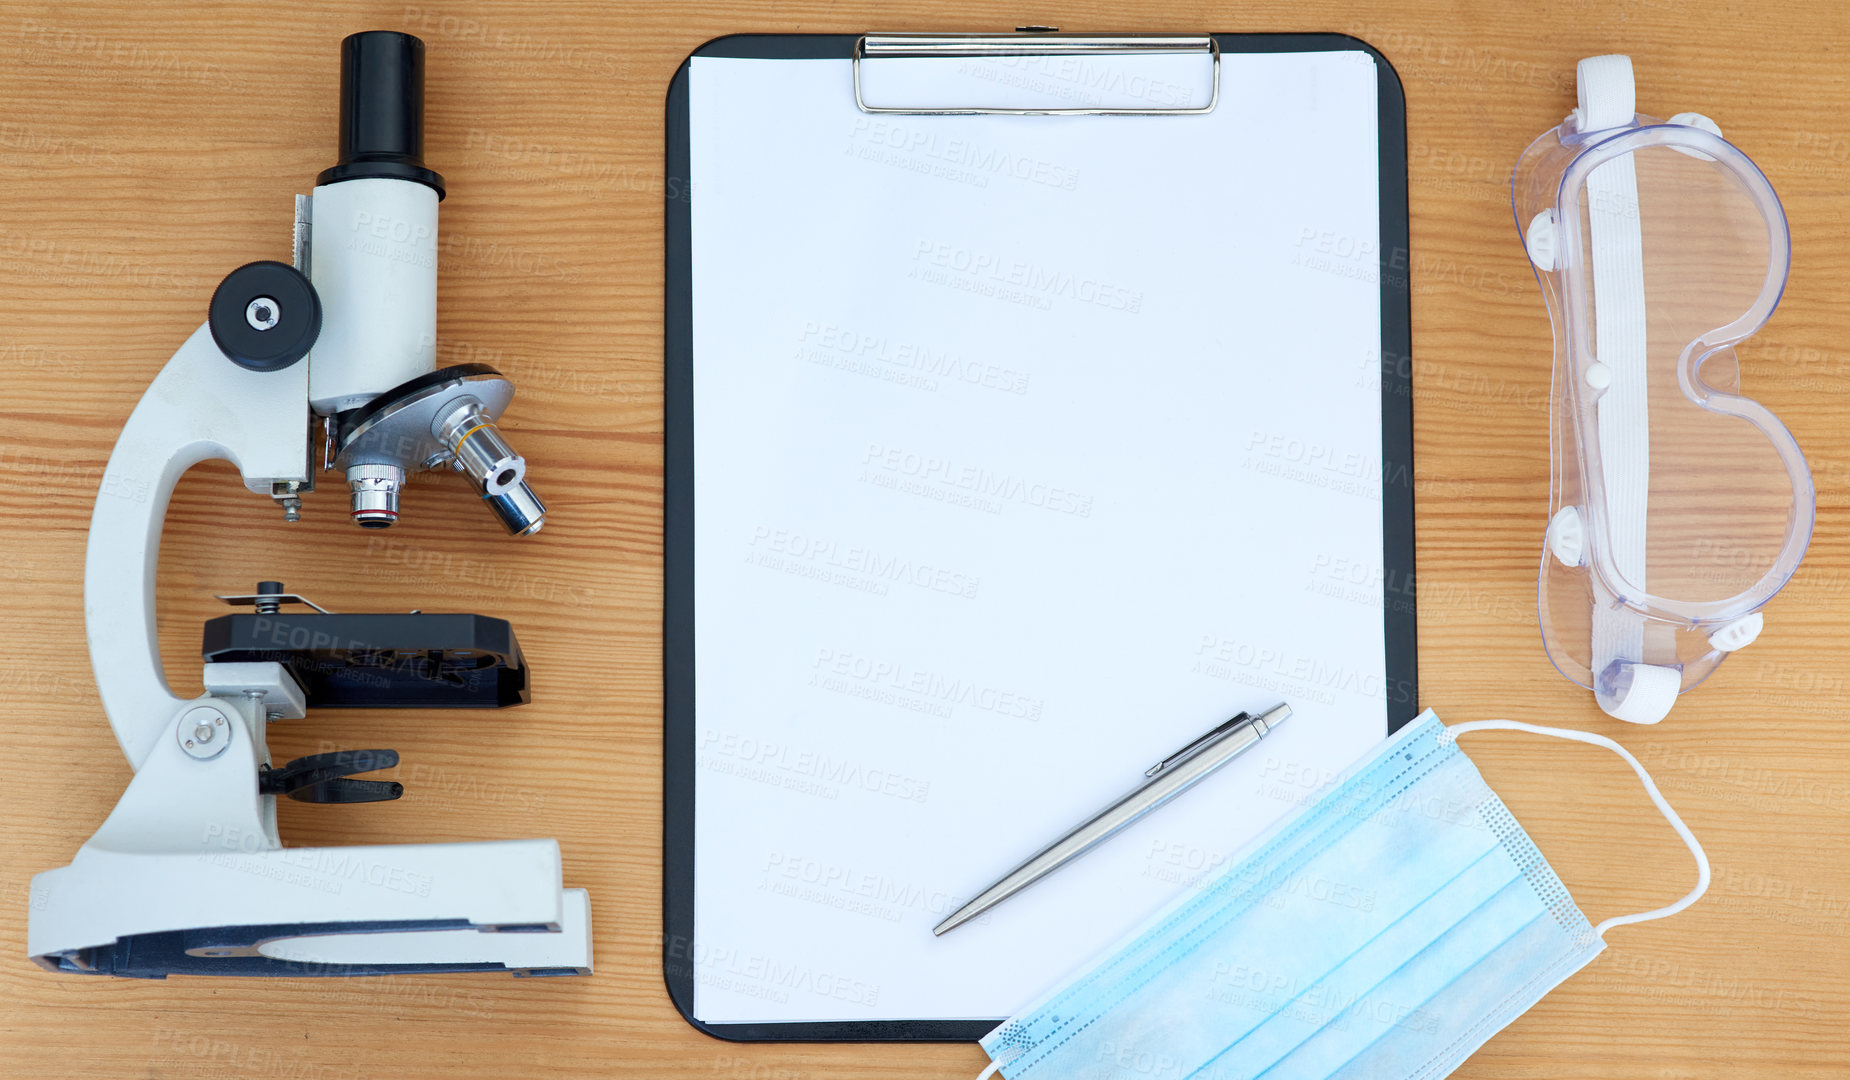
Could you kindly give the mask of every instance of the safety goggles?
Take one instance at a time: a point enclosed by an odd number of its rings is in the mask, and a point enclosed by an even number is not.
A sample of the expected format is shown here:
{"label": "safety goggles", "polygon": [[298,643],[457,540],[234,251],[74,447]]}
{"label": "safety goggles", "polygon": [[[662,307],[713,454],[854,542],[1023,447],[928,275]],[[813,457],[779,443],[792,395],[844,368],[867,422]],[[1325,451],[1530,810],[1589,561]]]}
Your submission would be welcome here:
{"label": "safety goggles", "polygon": [[1570,679],[1593,690],[1602,709],[1621,720],[1653,724],[1724,659],[1760,633],[1762,607],[1793,575],[1811,538],[1816,507],[1809,469],[1792,433],[1766,407],[1740,393],[1736,346],[1763,327],[1780,298],[1788,274],[1789,236],[1784,212],[1766,176],[1705,117],[1685,112],[1666,122],[1635,114],[1631,62],[1622,55],[1581,60],[1578,72],[1579,109],[1525,150],[1512,176],[1512,205],[1550,314],[1554,336],[1551,515],[1541,563],[1538,604],[1544,642],[1553,664]]}

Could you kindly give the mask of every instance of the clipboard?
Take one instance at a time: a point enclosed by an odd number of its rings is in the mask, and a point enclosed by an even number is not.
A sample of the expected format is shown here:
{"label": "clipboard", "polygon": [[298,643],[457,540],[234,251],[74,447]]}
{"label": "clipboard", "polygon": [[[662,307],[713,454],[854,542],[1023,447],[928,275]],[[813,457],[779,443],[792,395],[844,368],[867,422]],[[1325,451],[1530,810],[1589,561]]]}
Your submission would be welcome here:
{"label": "clipboard", "polygon": [[[1299,721],[1294,745],[1241,776],[1216,780],[985,917],[1031,935],[1033,919],[1074,907],[1103,909],[1130,928],[1135,899],[1199,884],[1238,849],[1176,838],[1191,800],[1269,818],[1242,822],[1241,835],[1258,832],[1340,768],[1312,744],[1346,723],[1343,754],[1387,736],[1417,715],[1405,102],[1397,76],[1377,51],[1343,34],[1063,35],[738,35],[696,49],[675,75],[666,98],[663,975],[676,1010],[701,1031],[727,1040],[969,1041],[985,1034],[1019,1002],[939,985],[930,1010],[895,1004],[913,991],[911,971],[862,960],[887,948],[961,950],[919,984],[972,972],[985,984],[1017,974],[1024,1000],[1110,940],[1077,941],[1062,959],[1018,945],[1002,924],[930,939],[929,925],[1032,848],[1115,792],[1146,763],[1075,751],[1073,735],[1148,749],[1152,760],[1211,725],[1207,710],[1304,698],[1343,718]],[[878,643],[922,623],[982,633],[981,606],[1051,605],[1020,620],[1022,651],[1049,651],[1039,634],[1065,634],[1041,670],[1121,678],[1113,650],[1135,653],[1144,635],[1113,629],[1179,587],[1214,575],[1201,567],[1152,565],[1142,593],[1116,581],[1107,567],[1066,568],[1095,575],[1091,601],[1054,601],[1021,562],[985,564],[983,543],[1032,532],[1050,561],[1127,525],[1136,480],[1113,472],[1112,460],[1140,465],[1136,439],[1087,462],[1111,479],[1067,478],[1062,459],[994,436],[1012,407],[1031,400],[1044,431],[1063,401],[1098,403],[1079,372],[1086,336],[1060,328],[1137,319],[1159,340],[1158,297],[1104,272],[995,255],[954,238],[904,237],[915,263],[905,302],[944,314],[943,337],[980,322],[1018,347],[1000,352],[918,339],[919,326],[869,327],[839,313],[894,295],[897,279],[857,292],[856,273],[821,286],[830,295],[808,311],[780,267],[803,243],[863,252],[910,216],[811,214],[827,169],[784,203],[756,205],[741,175],[809,146],[779,115],[752,115],[726,137],[695,107],[695,71],[800,71],[840,86],[826,108],[845,134],[896,118],[908,130],[840,151],[853,186],[832,192],[910,184],[953,205],[982,206],[984,197],[1024,199],[1013,222],[1049,207],[1048,229],[1073,228],[1057,197],[1100,183],[1100,171],[1054,154],[1009,156],[1010,132],[996,124],[1181,125],[1240,107],[1251,69],[1317,56],[1301,92],[1337,98],[1351,71],[1327,66],[1331,54],[1363,72],[1371,93],[1373,230],[1290,223],[1307,291],[1365,300],[1376,325],[1361,331],[1334,306],[1326,322],[1348,335],[1346,346],[1302,328],[1304,362],[1379,446],[1334,449],[1229,421],[1223,460],[1199,469],[1202,519],[1231,531],[1229,560],[1220,569],[1258,593],[1272,576],[1304,594],[1294,608],[1320,605],[1379,654],[1357,670],[1328,673],[1290,650],[1265,658],[1264,631],[1230,612],[1196,640],[1193,657],[1160,652],[1118,661],[1150,677],[1152,710],[1116,723],[1091,715],[1068,686],[1013,686],[1009,660],[942,653],[933,644],[885,657]],[[994,85],[1041,77],[1040,98],[988,107],[964,95],[942,101],[874,99],[918,84],[871,76],[876,60],[919,57],[1001,62]],[[1211,84],[1104,103],[1086,93],[1096,61],[1120,55],[1196,56],[1211,64]],[[1275,571],[1240,565],[1239,551],[1269,548],[1269,531],[1230,516],[1220,495],[1255,484],[1308,511],[1301,543]],[[868,424],[868,430],[900,430],[930,400],[959,420],[914,429],[948,434],[935,446],[861,436],[860,461],[846,463],[804,440]],[[881,867],[853,865],[857,847],[837,834],[870,817],[893,830]],[[1283,382],[1304,377],[1282,360],[1248,358],[1213,334],[1213,355],[1238,357],[1256,395],[1273,372]],[[1178,420],[1205,416],[1185,380],[1147,392],[1139,386],[1105,398],[1180,403]],[[971,848],[917,881],[892,868],[937,846]],[[1215,221],[1172,221],[1161,244],[1215,244]],[[1171,378],[1171,368],[1225,378],[1219,364],[1148,359],[1147,378]],[[1006,804],[986,826],[971,821],[966,803],[982,789]],[[1048,337],[1045,351],[1019,347],[1025,319]],[[779,942],[726,933],[726,912]],[[1373,552],[1348,549],[1335,533],[1368,532]],[[1155,151],[1199,134],[1178,126],[1147,146]],[[1143,510],[1178,525],[1173,500]],[[734,89],[741,110],[774,95]],[[1160,444],[1169,424],[1138,414]],[[758,829],[758,847],[728,845]]]}

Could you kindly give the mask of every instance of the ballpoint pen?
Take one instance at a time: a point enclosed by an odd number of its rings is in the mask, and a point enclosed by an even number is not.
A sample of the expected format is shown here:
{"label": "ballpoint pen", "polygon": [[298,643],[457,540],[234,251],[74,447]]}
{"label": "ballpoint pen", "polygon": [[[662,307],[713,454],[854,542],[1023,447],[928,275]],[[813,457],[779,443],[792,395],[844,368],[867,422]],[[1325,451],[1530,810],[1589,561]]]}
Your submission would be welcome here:
{"label": "ballpoint pen", "polygon": [[1150,768],[1143,783],[1027,860],[935,926],[932,933],[938,936],[974,918],[1085,853],[1150,812],[1173,799],[1252,746],[1292,714],[1288,705],[1281,703],[1257,715],[1242,713],[1223,723]]}

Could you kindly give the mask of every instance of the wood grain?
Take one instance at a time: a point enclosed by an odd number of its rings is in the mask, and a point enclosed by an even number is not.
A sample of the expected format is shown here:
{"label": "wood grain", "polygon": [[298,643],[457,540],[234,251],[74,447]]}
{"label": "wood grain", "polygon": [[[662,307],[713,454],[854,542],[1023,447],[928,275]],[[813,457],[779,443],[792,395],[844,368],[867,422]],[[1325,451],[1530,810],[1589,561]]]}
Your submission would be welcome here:
{"label": "wood grain", "polygon": [[[1583,725],[1626,741],[1707,844],[1717,877],[1708,899],[1673,921],[1616,931],[1609,951],[1479,1051],[1460,1077],[1828,1077],[1850,1072],[1850,736],[1845,724],[1850,588],[1850,343],[1850,86],[1841,73],[1850,12],[1836,3],[1494,2],[1002,3],[919,0],[898,13],[871,3],[360,3],[341,5],[22,3],[0,3],[0,468],[10,658],[0,674],[0,815],[0,1074],[25,1077],[547,1077],[579,1074],[765,1080],[971,1076],[985,1060],[975,1046],[728,1045],[694,1032],[669,1006],[659,967],[663,92],[677,64],[702,41],[729,32],[1005,28],[1034,21],[1077,29],[1349,31],[1379,47],[1396,66],[1409,97],[1422,702],[1451,720],[1504,716]],[[102,466],[128,412],[232,265],[287,255],[290,201],[331,158],[339,38],[369,27],[418,32],[429,44],[429,159],[449,180],[441,261],[441,355],[496,363],[521,387],[512,427],[554,520],[539,542],[507,543],[464,500],[419,487],[406,499],[412,527],[368,537],[342,523],[337,491],[314,495],[299,526],[247,500],[222,462],[188,473],[170,511],[159,584],[163,655],[176,685],[196,679],[198,630],[222,593],[274,576],[336,608],[477,608],[513,619],[541,680],[533,705],[508,716],[330,713],[273,732],[279,756],[331,746],[397,745],[422,772],[390,807],[283,807],[284,833],[303,844],[559,836],[570,881],[593,894],[598,974],[586,980],[419,979],[144,983],[51,976],[24,961],[28,877],[69,861],[130,777],[96,699],[82,630],[81,549]],[[1506,176],[1522,146],[1572,108],[1574,60],[1610,50],[1632,53],[1646,112],[1706,111],[1763,166],[1783,196],[1795,239],[1791,284],[1773,324],[1743,351],[1744,386],[1790,423],[1818,477],[1819,538],[1755,647],[1723,668],[1660,728],[1620,729],[1548,666],[1533,623],[1534,580],[1548,487],[1548,324],[1508,216]],[[1664,903],[1687,887],[1687,858],[1619,764],[1575,746],[1476,735],[1469,748],[1594,918]]]}

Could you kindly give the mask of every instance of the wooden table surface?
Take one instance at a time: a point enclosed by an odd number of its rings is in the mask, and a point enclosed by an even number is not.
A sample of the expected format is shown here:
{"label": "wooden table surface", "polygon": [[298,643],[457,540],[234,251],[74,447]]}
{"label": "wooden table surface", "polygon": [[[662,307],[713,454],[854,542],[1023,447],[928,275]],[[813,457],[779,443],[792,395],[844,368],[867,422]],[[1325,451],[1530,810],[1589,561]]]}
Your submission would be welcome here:
{"label": "wooden table surface", "polygon": [[[1707,847],[1716,875],[1708,897],[1677,919],[1616,931],[1607,952],[1490,1042],[1460,1077],[1825,1077],[1850,1073],[1850,673],[1850,541],[1850,84],[1843,72],[1850,11],[1835,3],[1481,2],[1028,3],[920,0],[897,13],[866,2],[419,4],[7,3],[0,10],[0,572],[12,634],[0,685],[0,1075],[27,1077],[542,1077],[580,1074],[731,1078],[966,1077],[986,1061],[973,1045],[753,1045],[721,1043],[691,1029],[670,1006],[660,971],[662,296],[663,92],[678,63],[704,40],[733,31],[998,30],[1029,22],[1099,30],[1344,31],[1376,45],[1398,69],[1409,101],[1421,694],[1448,721],[1504,716],[1601,730],[1637,752]],[[445,175],[439,357],[493,362],[520,387],[509,427],[553,516],[541,538],[507,540],[467,498],[413,485],[406,524],[381,536],[350,528],[337,485],[310,497],[304,522],[288,526],[221,461],[192,469],[172,502],[159,569],[159,625],[168,673],[178,687],[197,685],[200,622],[222,610],[211,597],[274,577],[338,610],[471,609],[511,619],[538,674],[533,704],[506,714],[328,712],[271,728],[279,759],[333,747],[396,746],[409,795],[390,807],[281,805],[282,832],[296,845],[558,836],[569,883],[592,891],[596,976],[531,982],[484,976],[259,982],[191,977],[152,983],[50,975],[25,960],[29,875],[69,862],[130,779],[96,696],[82,627],[82,546],[102,467],[128,413],[233,265],[287,255],[291,202],[333,158],[339,39],[374,27],[407,30],[428,42],[428,160]],[[1788,422],[1809,455],[1819,490],[1817,539],[1759,639],[1654,728],[1620,726],[1552,670],[1540,647],[1532,604],[1548,486],[1549,323],[1509,219],[1506,176],[1521,148],[1572,108],[1575,60],[1606,51],[1633,55],[1642,111],[1709,113],[1765,170],[1783,198],[1795,238],[1791,282],[1773,323],[1744,349],[1744,386]],[[1568,743],[1484,735],[1469,750],[1594,919],[1666,903],[1689,887],[1689,858],[1616,758]]]}

